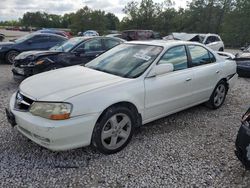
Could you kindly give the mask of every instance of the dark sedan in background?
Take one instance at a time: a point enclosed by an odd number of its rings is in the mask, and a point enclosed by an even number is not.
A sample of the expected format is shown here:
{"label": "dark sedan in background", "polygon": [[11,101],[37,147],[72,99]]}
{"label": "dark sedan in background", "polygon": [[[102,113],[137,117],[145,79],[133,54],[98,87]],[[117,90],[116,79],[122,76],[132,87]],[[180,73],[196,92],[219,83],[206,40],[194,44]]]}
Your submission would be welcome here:
{"label": "dark sedan in background", "polygon": [[20,53],[25,51],[36,50],[47,50],[54,46],[58,44],[60,44],[66,40],[68,39],[59,35],[44,33],[32,33],[34,34],[29,34],[22,37],[13,41],[14,42],[0,42],[0,59],[4,60],[8,63],[13,64],[14,62],[15,57]]}
{"label": "dark sedan in background", "polygon": [[124,42],[124,40],[119,38],[111,37],[76,37],[70,39],[62,44],[54,47],[49,50],[45,51],[34,51],[24,52],[20,54],[15,58],[15,62],[12,71],[15,79],[20,80],[35,74],[51,70],[69,66],[81,64],[84,64],[90,61],[102,53],[119,44]]}
{"label": "dark sedan in background", "polygon": [[237,72],[240,77],[246,77],[250,78],[250,46],[247,47],[243,49],[242,47],[242,50],[243,52],[239,54],[236,54],[236,58],[235,59],[237,63]]}

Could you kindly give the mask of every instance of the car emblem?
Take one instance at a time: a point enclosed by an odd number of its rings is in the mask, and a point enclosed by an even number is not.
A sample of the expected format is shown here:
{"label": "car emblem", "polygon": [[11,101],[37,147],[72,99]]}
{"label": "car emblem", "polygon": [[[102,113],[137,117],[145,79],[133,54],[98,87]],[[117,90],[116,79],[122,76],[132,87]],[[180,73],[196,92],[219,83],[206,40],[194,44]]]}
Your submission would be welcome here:
{"label": "car emblem", "polygon": [[19,92],[16,97],[16,102],[18,105],[22,104],[23,100],[23,98],[21,94]]}

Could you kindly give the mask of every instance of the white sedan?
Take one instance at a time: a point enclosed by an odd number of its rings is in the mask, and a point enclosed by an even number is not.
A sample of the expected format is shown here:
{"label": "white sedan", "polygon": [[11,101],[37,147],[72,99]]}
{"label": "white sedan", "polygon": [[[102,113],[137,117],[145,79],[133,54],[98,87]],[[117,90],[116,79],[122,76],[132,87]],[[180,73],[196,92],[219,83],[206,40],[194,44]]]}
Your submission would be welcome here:
{"label": "white sedan", "polygon": [[17,125],[17,129],[24,135],[38,144],[51,150],[67,150],[92,144],[102,153],[109,154],[117,152],[124,148],[130,141],[135,128],[144,124],[199,104],[205,103],[213,109],[219,108],[223,103],[229,88],[231,88],[237,78],[236,69],[236,63],[232,60],[223,58],[200,43],[189,42],[156,40],[158,41],[146,41],[128,42],[115,47],[103,54],[84,66],[75,66],[51,71],[33,76],[22,82],[18,91],[12,96],[9,107],[6,111],[9,121],[13,126]]}

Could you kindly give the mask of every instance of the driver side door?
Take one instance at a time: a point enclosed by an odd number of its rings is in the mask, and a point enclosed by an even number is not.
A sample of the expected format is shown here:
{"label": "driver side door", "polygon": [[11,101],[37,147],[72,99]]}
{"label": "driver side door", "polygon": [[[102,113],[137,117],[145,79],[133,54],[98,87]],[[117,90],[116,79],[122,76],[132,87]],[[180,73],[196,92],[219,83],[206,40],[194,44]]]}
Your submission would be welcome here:
{"label": "driver side door", "polygon": [[165,53],[157,64],[172,63],[174,66],[174,71],[166,74],[160,75],[153,77],[145,78],[144,85],[145,83],[145,120],[148,122],[178,111],[187,107],[191,105],[189,101],[192,95],[192,88],[193,74],[192,70],[188,68],[188,62],[189,62],[185,45],[179,45],[171,48]]}

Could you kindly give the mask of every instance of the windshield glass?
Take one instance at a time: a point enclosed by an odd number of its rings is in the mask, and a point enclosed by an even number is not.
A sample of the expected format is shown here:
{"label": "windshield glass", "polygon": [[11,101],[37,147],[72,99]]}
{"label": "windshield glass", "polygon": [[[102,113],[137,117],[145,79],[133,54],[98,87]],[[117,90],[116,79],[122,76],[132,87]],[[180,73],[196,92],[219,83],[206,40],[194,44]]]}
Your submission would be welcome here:
{"label": "windshield glass", "polygon": [[50,50],[62,52],[68,52],[81,42],[83,41],[83,39],[78,37],[74,37],[76,38],[72,38],[66,41],[59,45],[57,45],[51,48]]}
{"label": "windshield glass", "polygon": [[29,34],[27,35],[26,35],[15,40],[14,42],[17,43],[21,43],[32,38],[34,35],[35,34]]}
{"label": "windshield glass", "polygon": [[134,78],[140,76],[150,65],[161,52],[164,48],[157,46],[146,45],[132,44],[122,44],[115,47],[98,57],[92,61],[85,65],[86,67],[116,75],[123,77],[130,78]]}

